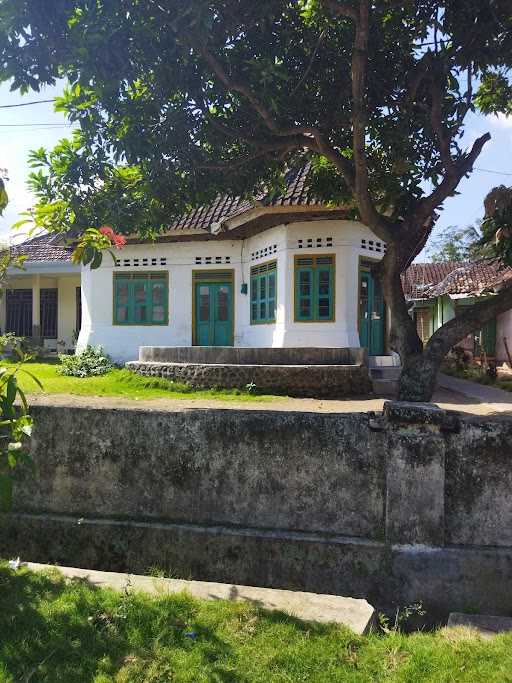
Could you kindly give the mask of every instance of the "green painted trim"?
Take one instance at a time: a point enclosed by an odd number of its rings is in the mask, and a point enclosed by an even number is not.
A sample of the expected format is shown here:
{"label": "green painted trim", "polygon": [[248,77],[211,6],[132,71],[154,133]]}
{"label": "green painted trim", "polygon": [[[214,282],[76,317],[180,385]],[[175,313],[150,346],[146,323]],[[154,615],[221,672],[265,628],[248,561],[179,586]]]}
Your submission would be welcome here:
{"label": "green painted trim", "polygon": [[[335,287],[336,259],[335,254],[296,254],[294,258],[294,322],[307,323],[330,323],[335,322]],[[310,296],[305,296],[300,293],[300,273],[310,273]],[[320,297],[320,272],[328,272],[329,288],[329,293],[327,297],[324,296]],[[319,298],[328,298],[329,302],[329,317],[320,317],[319,308]],[[310,315],[306,316],[301,316],[300,311],[300,300],[310,300]],[[299,265],[299,261],[305,259],[312,259],[312,265]],[[318,259],[331,258],[332,260],[330,264],[318,263]]]}
{"label": "green painted trim", "polygon": [[[192,345],[197,346],[196,313],[196,288],[197,284],[223,284],[227,283],[231,284],[232,290],[231,302],[232,336],[234,345],[235,319],[235,289],[234,284],[235,280],[234,273],[234,269],[227,269],[214,269],[192,270]],[[216,273],[220,276],[217,278],[211,278],[211,273]],[[205,279],[201,282],[201,274],[208,274]],[[225,273],[225,277],[220,275]]]}
{"label": "green painted trim", "polygon": [[[168,271],[132,271],[128,272],[113,272],[113,311],[112,318],[114,326],[129,327],[167,326],[169,323],[169,275]],[[134,320],[135,310],[137,305],[134,299],[133,288],[135,282],[144,282],[147,288],[147,283],[154,282],[162,282],[164,286],[164,319],[161,321],[150,320],[145,322]],[[128,310],[128,319],[120,322],[117,318],[117,311],[118,307],[116,299],[117,295],[117,283],[124,280],[128,283],[128,300],[126,306]],[[153,305],[151,288],[148,287],[146,293],[146,300],[144,304],[153,317]]]}
{"label": "green painted trim", "polygon": [[[250,276],[250,298],[249,302],[250,308],[250,325],[267,324],[273,324],[276,320],[277,298],[277,261],[274,260],[251,267]],[[261,309],[261,305],[265,303],[265,310],[269,313],[271,301],[273,304],[273,316],[260,317]],[[271,299],[269,296],[269,281],[272,276],[274,280],[274,295]],[[265,297],[261,298],[261,281],[265,281]],[[256,305],[256,317],[253,316],[253,306]]]}

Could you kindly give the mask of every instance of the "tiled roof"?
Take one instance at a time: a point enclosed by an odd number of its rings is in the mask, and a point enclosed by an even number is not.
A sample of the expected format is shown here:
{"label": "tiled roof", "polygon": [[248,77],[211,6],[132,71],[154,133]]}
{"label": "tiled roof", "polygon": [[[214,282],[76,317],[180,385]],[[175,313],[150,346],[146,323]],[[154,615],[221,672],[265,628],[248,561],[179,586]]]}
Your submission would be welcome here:
{"label": "tiled roof", "polygon": [[430,288],[427,293],[429,298],[445,295],[456,295],[479,296],[486,292],[499,290],[503,285],[512,279],[512,268],[506,265],[498,258],[485,259],[472,263],[461,265],[446,276],[441,282]]}
{"label": "tiled roof", "polygon": [[449,273],[463,265],[459,262],[451,261],[453,262],[425,263],[413,263],[409,267],[401,276],[404,295],[407,300],[415,300],[428,298],[427,293],[433,285],[439,284]]}
{"label": "tiled roof", "polygon": [[286,188],[283,194],[275,196],[265,193],[255,196],[252,200],[240,197],[230,197],[226,195],[219,195],[210,205],[198,208],[181,217],[171,226],[171,230],[204,230],[210,233],[212,225],[241,214],[257,206],[296,206],[313,205],[319,203],[310,194],[307,181],[311,166],[308,164],[299,169],[294,169],[287,173],[285,177]]}
{"label": "tiled roof", "polygon": [[70,261],[73,247],[65,245],[65,237],[60,234],[45,234],[33,238],[12,247],[11,250],[13,254],[19,256],[23,255],[27,257],[27,262]]}

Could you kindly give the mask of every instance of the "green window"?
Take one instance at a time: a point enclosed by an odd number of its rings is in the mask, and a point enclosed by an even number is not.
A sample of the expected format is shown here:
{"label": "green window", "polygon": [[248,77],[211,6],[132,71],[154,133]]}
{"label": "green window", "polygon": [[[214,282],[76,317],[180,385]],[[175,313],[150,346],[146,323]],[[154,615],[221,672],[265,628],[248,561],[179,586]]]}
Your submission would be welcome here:
{"label": "green window", "polygon": [[307,257],[296,257],[295,262],[295,321],[314,321],[318,322],[334,320],[334,256],[309,256]]}
{"label": "green window", "polygon": [[262,323],[270,323],[275,322],[276,304],[276,283],[277,265],[275,261],[251,268],[251,324]]}
{"label": "green window", "polygon": [[121,325],[168,325],[168,280],[167,273],[115,273],[114,278],[114,324]]}

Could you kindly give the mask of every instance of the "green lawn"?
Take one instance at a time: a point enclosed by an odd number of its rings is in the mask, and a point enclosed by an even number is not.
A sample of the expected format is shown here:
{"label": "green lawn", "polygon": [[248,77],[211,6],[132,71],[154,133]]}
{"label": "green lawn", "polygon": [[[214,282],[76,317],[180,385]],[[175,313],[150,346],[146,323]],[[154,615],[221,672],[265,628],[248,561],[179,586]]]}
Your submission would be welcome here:
{"label": "green lawn", "polygon": [[[43,386],[43,390],[24,372],[19,372],[19,382],[22,389],[27,393],[68,394],[93,396],[118,396],[134,399],[151,399],[160,398],[183,399],[214,399],[244,401],[270,401],[273,397],[236,390],[226,390],[218,389],[202,390],[196,389],[161,378],[144,377],[123,369],[115,369],[102,376],[83,378],[64,376],[57,373],[60,363],[56,360],[44,362],[29,362],[24,367],[39,379]],[[1,359],[1,365],[11,368],[14,364],[11,360]]]}
{"label": "green lawn", "polygon": [[56,574],[31,573],[24,569],[13,572],[0,562],[0,683],[236,683],[296,683],[431,682],[504,683],[512,681],[512,633],[484,641],[464,630],[428,633],[357,636],[341,627],[307,624],[278,613],[265,613],[250,605],[220,601],[198,601],[185,594],[159,598],[130,593],[125,595],[95,588],[82,581],[66,582]]}

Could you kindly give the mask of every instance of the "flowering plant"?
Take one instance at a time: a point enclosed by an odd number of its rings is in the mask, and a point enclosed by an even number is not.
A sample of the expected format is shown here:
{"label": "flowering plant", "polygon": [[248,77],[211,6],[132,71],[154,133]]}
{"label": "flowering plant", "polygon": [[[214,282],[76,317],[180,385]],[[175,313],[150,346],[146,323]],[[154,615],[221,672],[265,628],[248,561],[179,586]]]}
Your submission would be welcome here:
{"label": "flowering plant", "polygon": [[115,256],[111,250],[112,248],[121,249],[126,245],[126,239],[122,235],[115,233],[112,227],[106,225],[99,228],[88,228],[80,237],[73,253],[72,258],[73,263],[86,265],[90,264],[91,269],[99,268],[102,262],[103,254],[103,250],[108,250],[115,262]]}

